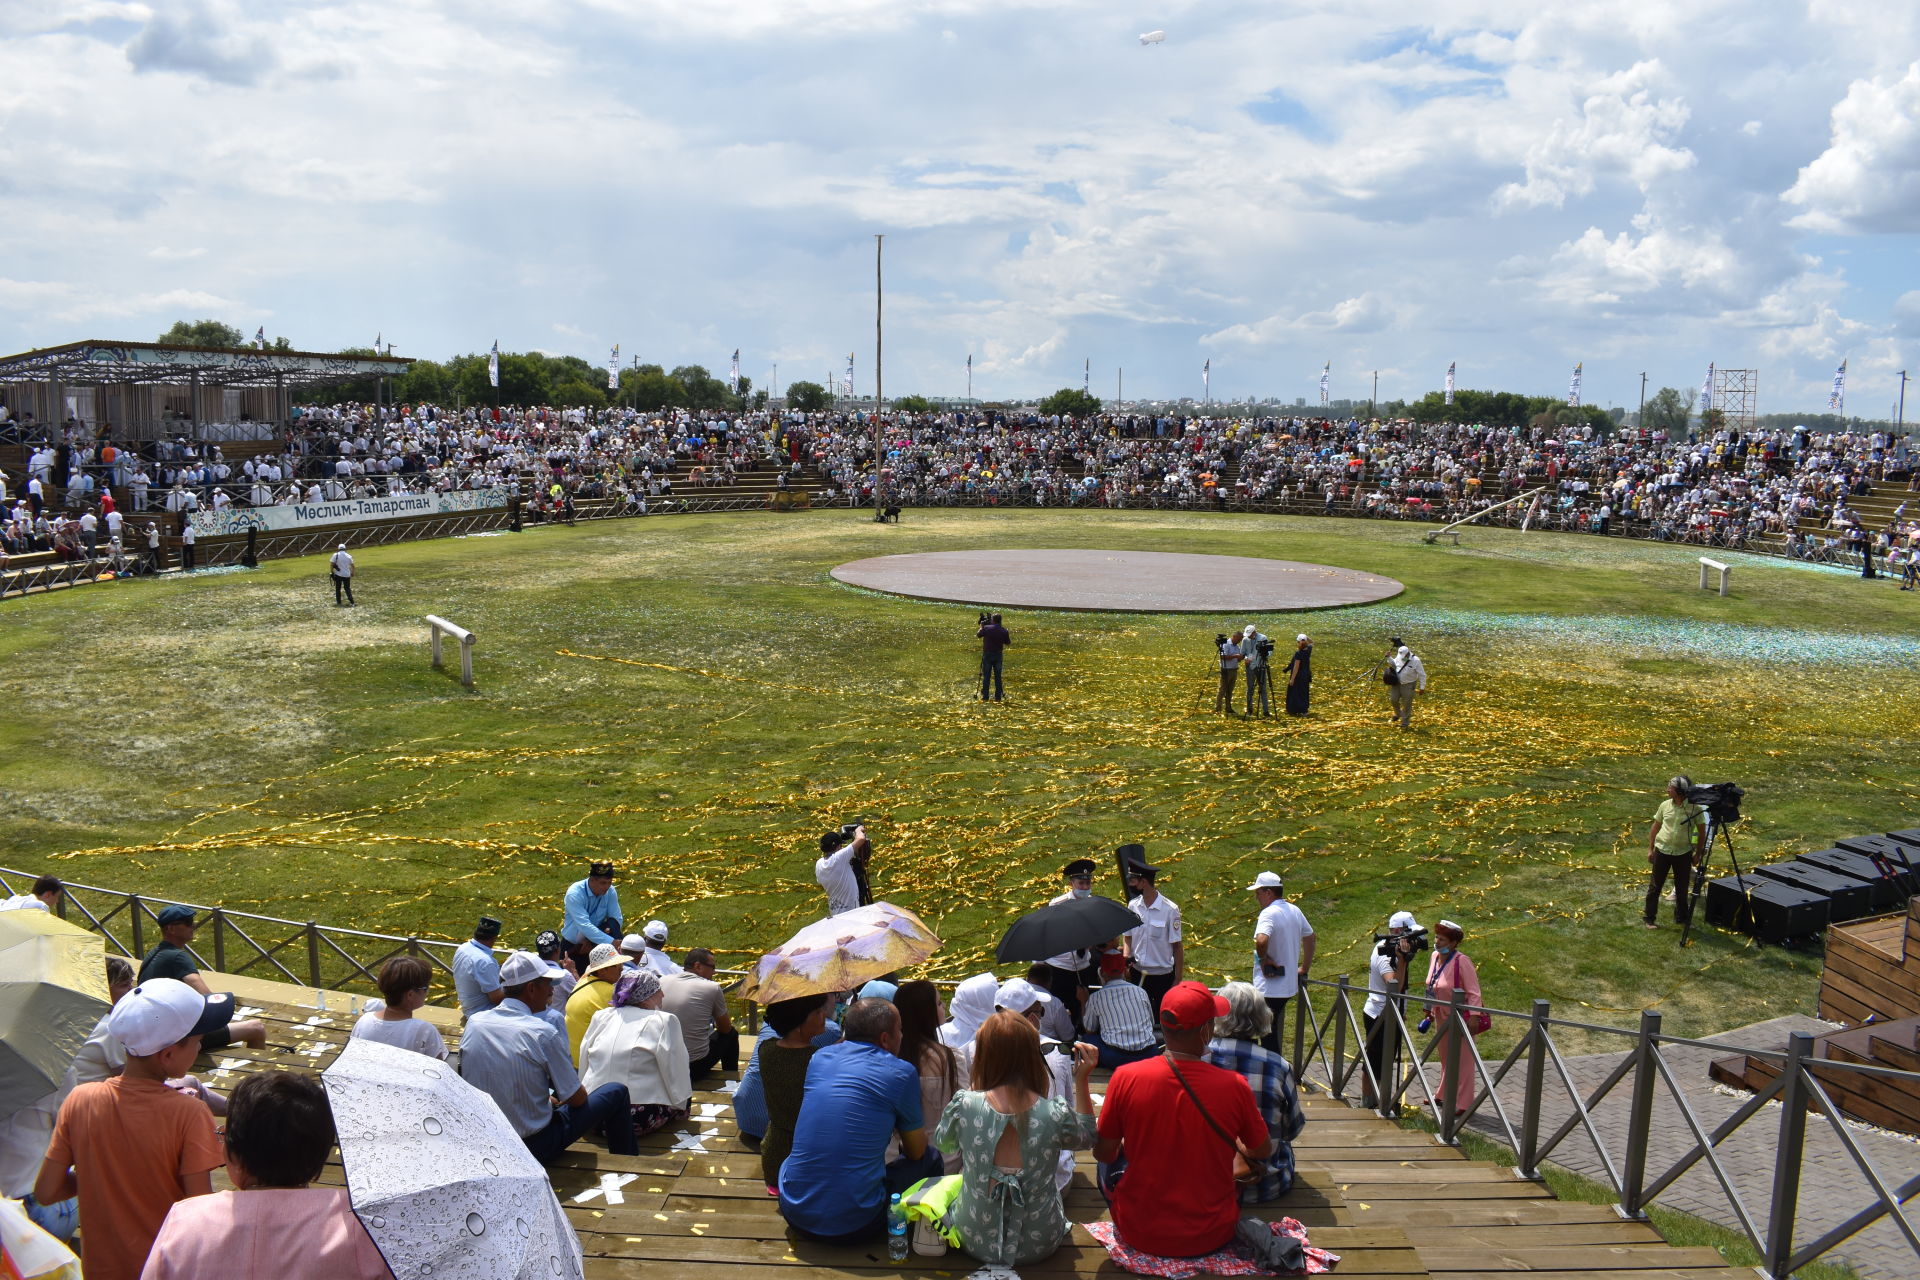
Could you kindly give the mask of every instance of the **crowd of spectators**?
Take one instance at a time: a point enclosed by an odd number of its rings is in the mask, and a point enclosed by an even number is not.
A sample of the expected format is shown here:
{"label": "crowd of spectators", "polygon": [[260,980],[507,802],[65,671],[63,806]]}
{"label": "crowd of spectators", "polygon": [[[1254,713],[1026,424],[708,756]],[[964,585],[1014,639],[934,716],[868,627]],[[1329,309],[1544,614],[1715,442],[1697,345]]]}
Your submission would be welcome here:
{"label": "crowd of spectators", "polygon": [[[1883,432],[1707,431],[1676,435],[1626,428],[1599,435],[1589,426],[1519,428],[1455,423],[1117,414],[1077,418],[1022,412],[974,411],[886,415],[878,425],[889,504],[1247,508],[1451,522],[1533,489],[1539,494],[1494,516],[1506,524],[1759,549],[1822,560],[1911,549],[1916,520],[1872,526],[1849,505],[1879,482],[1915,481],[1906,440]],[[129,447],[78,423],[29,448],[25,476],[0,477],[0,554],[43,549],[71,559],[103,555],[117,537],[138,556],[143,539],[122,533],[117,506],[136,519],[159,512],[169,531],[195,511],[501,487],[532,521],[573,518],[577,502],[610,499],[613,512],[643,514],[672,494],[727,489],[747,473],[768,472],[782,488],[818,477],[825,502],[857,505],[873,501],[875,422],[861,414],[639,412],[633,409],[504,409],[350,405],[306,408],[265,449],[230,464],[221,445],[176,436]]]}

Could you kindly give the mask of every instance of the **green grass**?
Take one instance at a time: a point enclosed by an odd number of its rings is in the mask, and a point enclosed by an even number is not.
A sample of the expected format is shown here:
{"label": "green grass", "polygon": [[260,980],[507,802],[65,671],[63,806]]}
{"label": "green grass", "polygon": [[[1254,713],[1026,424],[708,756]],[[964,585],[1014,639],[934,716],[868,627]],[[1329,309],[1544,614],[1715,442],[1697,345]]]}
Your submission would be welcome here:
{"label": "green grass", "polygon": [[[978,970],[1007,921],[1053,893],[1060,864],[1138,838],[1169,874],[1197,977],[1241,976],[1250,943],[1252,872],[1277,868],[1320,931],[1319,977],[1363,973],[1369,934],[1396,907],[1462,921],[1490,1003],[1519,1008],[1545,996],[1560,1015],[1627,1024],[1641,1007],[1664,1008],[1670,1031],[1701,1033],[1812,1006],[1819,960],[1704,929],[1690,950],[1638,926],[1647,818],[1671,772],[1746,785],[1750,820],[1736,830],[1742,861],[1779,860],[1850,833],[1920,824],[1910,759],[1915,746],[1914,597],[1841,576],[1740,559],[1729,599],[1696,590],[1695,550],[1574,537],[1474,530],[1459,548],[1422,546],[1410,525],[1275,517],[998,511],[919,513],[884,529],[853,513],[658,519],[372,549],[360,554],[359,609],[333,609],[321,558],[270,563],[257,572],[73,590],[0,609],[7,717],[0,719],[0,801],[7,818],[5,864],[102,885],[391,932],[460,937],[482,909],[504,916],[513,942],[557,923],[560,892],[593,856],[619,860],[628,918],[668,920],[677,944],[755,954],[820,912],[810,868],[819,831],[855,816],[871,819],[880,892],[923,912],[949,942],[929,968],[947,978]],[[1405,595],[1376,606],[1261,619],[1270,635],[1314,634],[1318,677],[1312,718],[1252,722],[1210,716],[1212,632],[1239,619],[1039,612],[1010,615],[1009,703],[971,701],[973,612],[848,589],[827,577],[834,564],[876,553],[999,546],[1111,547],[1274,556],[1379,571],[1407,583]],[[1412,735],[1391,730],[1380,688],[1363,677],[1392,631],[1414,639],[1434,679]],[[477,694],[427,668],[422,615],[446,614],[479,634]]]}
{"label": "green grass", "polygon": [[[1647,1206],[1648,1221],[1674,1247],[1703,1247],[1716,1249],[1731,1267],[1758,1267],[1764,1260],[1743,1233],[1699,1217],[1654,1204]],[[1541,1179],[1558,1200],[1615,1206],[1621,1200],[1610,1187],[1546,1161],[1539,1164]],[[1459,1135],[1459,1149],[1469,1160],[1484,1161],[1508,1168],[1517,1167],[1517,1157],[1511,1149],[1468,1129]],[[1797,1280],[1859,1280],[1859,1272],[1841,1261],[1816,1261],[1793,1272]],[[1402,1114],[1401,1127],[1429,1133],[1438,1133],[1438,1123],[1422,1111],[1408,1110]]]}

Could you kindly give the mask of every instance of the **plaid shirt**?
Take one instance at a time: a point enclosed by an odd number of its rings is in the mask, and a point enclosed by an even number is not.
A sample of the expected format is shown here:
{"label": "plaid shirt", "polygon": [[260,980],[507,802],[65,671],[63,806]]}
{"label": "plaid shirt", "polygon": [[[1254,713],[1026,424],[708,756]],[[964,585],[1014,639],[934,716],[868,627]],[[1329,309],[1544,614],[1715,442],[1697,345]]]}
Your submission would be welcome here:
{"label": "plaid shirt", "polygon": [[1253,1186],[1241,1189],[1243,1204],[1275,1200],[1290,1190],[1294,1177],[1294,1160],[1291,1145],[1304,1127],[1305,1119],[1290,1066],[1284,1058],[1249,1040],[1212,1040],[1206,1055],[1211,1064],[1242,1074],[1247,1079],[1257,1105],[1266,1120],[1276,1148],[1267,1161],[1269,1173]]}

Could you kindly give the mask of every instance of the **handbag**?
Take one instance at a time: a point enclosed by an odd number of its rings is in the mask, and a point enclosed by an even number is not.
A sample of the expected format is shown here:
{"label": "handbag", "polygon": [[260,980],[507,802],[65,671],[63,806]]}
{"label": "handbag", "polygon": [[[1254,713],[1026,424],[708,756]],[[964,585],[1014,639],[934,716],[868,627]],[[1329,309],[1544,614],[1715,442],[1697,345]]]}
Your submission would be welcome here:
{"label": "handbag", "polygon": [[1179,1069],[1170,1051],[1164,1054],[1171,1070],[1208,1126],[1234,1150],[1233,1173],[1236,1184],[1255,1184],[1269,1172],[1267,1163],[1263,1160],[1249,1156],[1240,1142],[1221,1127],[1210,1115]]}

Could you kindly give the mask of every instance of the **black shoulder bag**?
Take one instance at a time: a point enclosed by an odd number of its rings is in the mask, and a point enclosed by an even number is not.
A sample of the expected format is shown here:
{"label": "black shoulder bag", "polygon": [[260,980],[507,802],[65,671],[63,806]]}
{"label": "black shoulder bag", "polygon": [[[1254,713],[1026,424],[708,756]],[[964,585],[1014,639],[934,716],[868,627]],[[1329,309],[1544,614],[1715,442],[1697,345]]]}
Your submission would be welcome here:
{"label": "black shoulder bag", "polygon": [[1233,1172],[1235,1182],[1239,1184],[1256,1183],[1268,1173],[1266,1161],[1248,1155],[1241,1143],[1221,1127],[1211,1116],[1179,1069],[1176,1061],[1169,1050],[1165,1056],[1171,1070],[1208,1126],[1234,1150]]}

